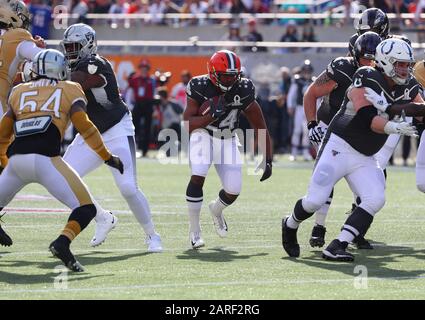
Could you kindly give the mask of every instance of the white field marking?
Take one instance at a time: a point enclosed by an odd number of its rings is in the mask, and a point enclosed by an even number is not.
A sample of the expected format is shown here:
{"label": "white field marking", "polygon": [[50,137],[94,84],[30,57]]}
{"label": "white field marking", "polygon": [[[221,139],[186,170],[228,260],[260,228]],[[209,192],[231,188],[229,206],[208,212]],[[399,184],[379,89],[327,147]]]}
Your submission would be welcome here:
{"label": "white field marking", "polygon": [[[11,229],[22,228],[24,229],[29,228],[51,228],[60,227],[64,225],[61,223],[51,224],[37,224],[39,225],[31,224],[15,224],[7,223],[6,226]],[[276,221],[257,221],[259,222],[253,221],[238,221],[237,224],[240,225],[247,225],[249,229],[243,229],[246,230],[251,229],[256,227],[256,225],[276,225]],[[187,222],[164,222],[156,221],[156,226],[184,226],[188,224]],[[417,223],[421,223],[425,222],[425,219],[421,219],[419,220],[412,220],[407,222],[403,222],[403,224],[408,225],[416,225]],[[138,222],[134,221],[135,222],[119,222],[119,226],[139,226]],[[378,223],[386,223],[390,224],[399,222],[399,220],[385,220]],[[326,221],[329,223],[341,223],[341,221]],[[251,240],[254,241],[259,241],[257,240]]]}
{"label": "white field marking", "polygon": [[[7,207],[2,210],[10,215],[21,214],[47,215],[52,214],[54,215],[59,214],[70,214],[71,210],[64,208],[38,208],[16,207]],[[152,210],[151,213],[161,215],[186,215],[186,213],[180,212],[160,211]],[[115,214],[123,214],[130,215],[133,213],[128,210],[122,210],[108,209]]]}
{"label": "white field marking", "polygon": [[[71,209],[55,208],[44,208],[6,207],[3,211],[7,212],[8,215],[18,216],[24,214],[25,216],[32,215],[38,216],[39,215],[48,215],[69,214]],[[268,219],[264,219],[257,221],[250,220],[244,221],[238,221],[237,224],[246,224],[254,226],[258,224],[268,225],[271,224],[276,224],[280,216],[275,218],[271,217]],[[151,214],[160,215],[186,215],[186,212],[181,212],[159,211],[153,210]],[[400,222],[400,219],[386,219],[382,217],[384,216],[379,216],[379,220],[377,219],[375,223],[396,223]],[[114,214],[121,215],[132,215],[132,212],[128,210],[118,210],[110,209]],[[408,224],[412,223],[425,222],[425,215],[424,218],[409,219],[403,222]],[[161,225],[176,225],[185,224],[187,221],[181,222],[166,222],[158,223]],[[329,223],[341,223],[341,220],[331,219],[327,219],[326,222]],[[120,223],[121,226],[123,223]]]}
{"label": "white field marking", "polygon": [[[78,249],[73,253],[77,256],[80,254],[88,253],[101,252],[111,253],[118,252],[146,252],[146,250],[142,248],[92,248],[88,249]],[[209,247],[205,252],[216,249],[225,250],[230,250],[271,249],[282,248],[281,244],[276,245],[252,245],[242,246],[244,245],[236,246],[219,246],[217,245]],[[43,251],[10,252],[3,252],[0,256],[4,257],[15,256],[26,256],[33,255],[31,256],[44,255],[42,256],[49,255],[49,253],[47,249]],[[379,244],[375,245],[384,248],[388,247],[390,251],[395,245],[400,247],[408,245],[425,245],[425,242],[404,242],[402,243],[391,243],[383,245]],[[178,247],[170,248],[165,248],[163,252],[177,252],[181,253],[189,249],[189,245],[187,246]],[[310,246],[307,244],[300,244],[300,247],[304,249],[308,252],[312,251]],[[409,247],[397,249],[400,250],[408,250],[413,249]],[[277,240],[268,240],[271,242],[280,242]],[[422,249],[422,247],[417,247],[414,249]],[[5,259],[1,262],[7,262]],[[239,241],[242,243],[245,241]],[[141,239],[141,244],[143,241]]]}
{"label": "white field marking", "polygon": [[49,195],[45,195],[27,194],[23,194],[21,195],[17,195],[14,199],[14,200],[31,201],[43,201],[47,200],[47,201],[55,199],[55,198]]}
{"label": "white field marking", "polygon": [[[294,280],[257,280],[251,281],[247,280],[243,281],[215,282],[198,282],[176,283],[164,283],[140,285],[119,286],[103,287],[69,288],[65,290],[60,290],[52,288],[48,289],[22,289],[2,290],[1,294],[20,293],[60,293],[79,292],[102,291],[132,290],[153,289],[185,288],[190,287],[217,287],[240,286],[246,287],[248,285],[256,286],[271,285],[297,285],[317,283],[324,284],[345,283],[343,282],[352,283],[353,278],[347,278],[341,279],[316,279]],[[399,277],[369,277],[368,281],[373,280],[380,281],[403,280],[418,280],[425,279],[425,276],[401,276]]]}

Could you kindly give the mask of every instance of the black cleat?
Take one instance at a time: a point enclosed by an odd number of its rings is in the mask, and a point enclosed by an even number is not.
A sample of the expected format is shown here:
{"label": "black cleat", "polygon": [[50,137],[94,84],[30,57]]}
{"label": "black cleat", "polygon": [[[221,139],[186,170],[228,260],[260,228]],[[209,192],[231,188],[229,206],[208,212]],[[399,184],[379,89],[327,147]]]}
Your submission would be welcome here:
{"label": "black cleat", "polygon": [[322,257],[327,260],[336,261],[341,261],[350,262],[354,261],[354,256],[350,253],[346,251],[347,245],[349,245],[345,242],[342,242],[337,239],[335,239],[328,245],[326,249],[323,250]]}
{"label": "black cleat", "polygon": [[368,240],[366,240],[363,236],[359,235],[354,239],[352,243],[357,249],[361,249],[368,250],[374,249],[373,247]]}
{"label": "black cleat", "polygon": [[14,243],[13,242],[9,235],[2,229],[2,228],[0,224],[0,245],[5,246],[10,246]]}
{"label": "black cleat", "polygon": [[291,257],[299,257],[300,253],[300,247],[297,241],[297,229],[294,229],[287,227],[286,222],[288,218],[287,216],[286,218],[282,219],[282,243],[283,247],[287,254]]}
{"label": "black cleat", "polygon": [[84,272],[85,270],[83,266],[77,261],[76,260],[74,256],[70,250],[69,245],[65,245],[56,240],[50,244],[49,249],[53,255],[61,260],[68,269],[75,272]]}
{"label": "black cleat", "polygon": [[309,241],[311,247],[322,247],[325,243],[325,237],[326,229],[324,226],[316,224],[313,228],[312,230],[311,237]]}

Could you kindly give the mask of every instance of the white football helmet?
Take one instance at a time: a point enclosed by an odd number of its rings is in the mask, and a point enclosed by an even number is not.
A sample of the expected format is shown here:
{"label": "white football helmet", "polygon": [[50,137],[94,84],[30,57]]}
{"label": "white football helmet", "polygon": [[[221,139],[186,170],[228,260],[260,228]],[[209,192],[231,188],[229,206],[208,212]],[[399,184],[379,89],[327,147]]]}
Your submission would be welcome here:
{"label": "white football helmet", "polygon": [[[383,71],[385,75],[389,77],[397,84],[402,85],[407,83],[412,76],[412,69],[415,63],[412,47],[406,42],[400,39],[394,38],[390,38],[383,41],[377,45],[375,59],[377,68]],[[397,62],[408,63],[407,67],[397,65]]]}
{"label": "white football helmet", "polygon": [[61,42],[61,46],[64,54],[68,60],[71,67],[73,67],[82,59],[97,53],[97,45],[96,34],[95,30],[91,27],[85,24],[80,23],[78,24],[74,24],[67,28],[64,34],[64,38]]}
{"label": "white football helmet", "polygon": [[34,61],[32,65],[32,71],[35,75],[32,77],[37,78],[45,78],[59,80],[66,80],[68,77],[68,71],[67,62],[65,57],[60,51],[53,49],[47,49],[40,52],[35,56]]}

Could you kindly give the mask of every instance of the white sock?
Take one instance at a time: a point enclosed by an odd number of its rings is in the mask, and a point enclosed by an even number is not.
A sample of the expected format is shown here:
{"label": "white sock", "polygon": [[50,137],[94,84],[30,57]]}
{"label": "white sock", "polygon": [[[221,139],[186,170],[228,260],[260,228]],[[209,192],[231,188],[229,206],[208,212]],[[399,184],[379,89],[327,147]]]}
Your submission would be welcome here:
{"label": "white sock", "polygon": [[223,202],[220,198],[219,196],[215,201],[212,207],[213,213],[217,215],[220,215],[222,212],[228,205]]}
{"label": "white sock", "polygon": [[188,206],[189,224],[189,228],[190,232],[199,232],[201,231],[200,218],[200,213],[202,206],[203,201],[197,202],[191,202],[187,201]]}
{"label": "white sock", "polygon": [[354,236],[352,233],[346,230],[342,230],[337,239],[342,242],[344,242],[351,243],[355,237]]}
{"label": "white sock", "polygon": [[286,221],[287,228],[288,227],[292,229],[297,229],[299,227],[300,223],[295,220],[293,216],[293,214],[291,214],[289,218]]}
{"label": "white sock", "polygon": [[109,211],[104,210],[96,200],[92,198],[93,204],[94,204],[96,208],[96,212],[95,221],[98,222],[102,222],[106,220],[111,216]]}
{"label": "white sock", "polygon": [[324,204],[315,214],[315,223],[318,225],[325,226],[325,222],[326,220],[329,208],[330,207],[329,204]]}

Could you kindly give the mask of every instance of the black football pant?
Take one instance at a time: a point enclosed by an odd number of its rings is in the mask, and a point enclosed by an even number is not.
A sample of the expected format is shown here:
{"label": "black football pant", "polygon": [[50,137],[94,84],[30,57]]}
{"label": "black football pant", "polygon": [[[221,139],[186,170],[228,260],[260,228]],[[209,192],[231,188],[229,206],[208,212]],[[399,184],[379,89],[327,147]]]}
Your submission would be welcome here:
{"label": "black football pant", "polygon": [[[142,151],[145,156],[149,148],[149,144],[151,136],[151,130],[153,110],[153,101],[144,101],[142,102],[136,102],[132,113],[133,121],[135,128],[135,136],[138,149]],[[144,118],[144,123],[142,128],[141,121]]]}

